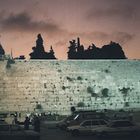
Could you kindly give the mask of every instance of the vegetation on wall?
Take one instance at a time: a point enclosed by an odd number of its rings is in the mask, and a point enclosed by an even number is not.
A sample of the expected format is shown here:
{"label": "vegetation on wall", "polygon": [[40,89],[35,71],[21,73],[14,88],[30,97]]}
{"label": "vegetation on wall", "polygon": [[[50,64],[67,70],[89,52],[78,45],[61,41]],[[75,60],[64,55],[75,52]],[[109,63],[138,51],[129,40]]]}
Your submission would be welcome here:
{"label": "vegetation on wall", "polygon": [[103,88],[101,92],[103,97],[108,97],[109,95],[108,96],[109,92],[109,89],[108,88],[104,88],[104,90]]}
{"label": "vegetation on wall", "polygon": [[87,86],[87,92],[91,94],[92,97],[97,97],[98,95],[94,92],[93,88],[89,86],[88,88]]}
{"label": "vegetation on wall", "polygon": [[77,105],[77,107],[85,107],[85,106],[84,102],[79,102]]}
{"label": "vegetation on wall", "polygon": [[123,88],[118,90],[125,96],[127,96],[129,91],[132,90],[128,87],[129,88],[123,87]]}
{"label": "vegetation on wall", "polygon": [[42,109],[42,105],[40,104],[36,104],[36,109],[41,110]]}
{"label": "vegetation on wall", "polygon": [[11,68],[11,64],[14,64],[16,62],[12,59],[8,59],[7,62],[6,68],[9,69],[7,68]]}
{"label": "vegetation on wall", "polygon": [[83,77],[79,76],[78,75],[77,80],[82,80],[82,78]]}
{"label": "vegetation on wall", "polygon": [[73,81],[73,79],[69,77],[66,77],[68,81],[71,81],[69,82]]}

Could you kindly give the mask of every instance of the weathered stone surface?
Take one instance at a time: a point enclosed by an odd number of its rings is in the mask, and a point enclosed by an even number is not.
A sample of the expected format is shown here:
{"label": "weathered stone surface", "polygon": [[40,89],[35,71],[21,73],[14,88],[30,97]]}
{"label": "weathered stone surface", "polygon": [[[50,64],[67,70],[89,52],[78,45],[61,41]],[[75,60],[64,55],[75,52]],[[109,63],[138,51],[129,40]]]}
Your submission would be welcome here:
{"label": "weathered stone surface", "polygon": [[6,67],[7,61],[0,61],[0,111],[34,111],[37,104],[41,104],[43,112],[49,112],[61,114],[69,114],[71,106],[77,106],[78,103],[83,102],[85,107],[83,108],[92,109],[108,109],[131,108],[140,108],[140,60],[109,60],[79,61],[58,61],[36,60],[31,61],[17,61],[9,67]]}

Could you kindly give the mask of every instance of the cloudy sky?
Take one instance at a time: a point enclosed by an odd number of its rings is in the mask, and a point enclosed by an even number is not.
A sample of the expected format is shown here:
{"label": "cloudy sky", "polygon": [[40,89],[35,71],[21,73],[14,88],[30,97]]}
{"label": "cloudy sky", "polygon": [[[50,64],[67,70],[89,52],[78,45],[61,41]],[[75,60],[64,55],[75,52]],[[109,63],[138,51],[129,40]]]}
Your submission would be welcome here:
{"label": "cloudy sky", "polygon": [[108,44],[111,40],[119,43],[122,45],[127,57],[133,59],[140,58],[140,0],[0,0],[0,40],[3,47],[8,54],[12,48],[15,57],[21,55],[25,55],[28,59],[33,47],[35,45],[36,37],[39,32],[43,35],[45,49],[47,52],[52,44],[55,51],[56,57],[60,59],[66,59],[69,44],[69,40],[79,37],[81,38],[81,43],[87,47],[92,43],[99,47],[103,46],[104,44]]}

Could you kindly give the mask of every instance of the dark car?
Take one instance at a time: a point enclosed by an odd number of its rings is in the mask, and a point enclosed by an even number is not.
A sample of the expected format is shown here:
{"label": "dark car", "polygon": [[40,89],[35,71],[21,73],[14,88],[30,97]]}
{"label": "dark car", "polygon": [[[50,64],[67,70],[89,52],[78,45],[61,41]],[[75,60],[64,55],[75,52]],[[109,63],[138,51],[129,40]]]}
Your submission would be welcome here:
{"label": "dark car", "polygon": [[90,111],[82,111],[78,113],[77,113],[73,119],[73,120],[70,121],[68,125],[68,126],[77,125],[84,121],[84,120],[95,119],[102,119],[107,121],[107,118],[104,113],[100,112]]}
{"label": "dark car", "polygon": [[63,120],[58,123],[57,126],[63,129],[65,129],[69,126],[78,125],[85,120],[96,119],[102,119],[107,121],[107,118],[104,113],[93,111],[78,111],[74,112],[71,116],[69,116]]}
{"label": "dark car", "polygon": [[40,134],[32,130],[26,130],[22,129],[19,125],[15,125],[1,124],[0,127],[0,140],[39,140],[40,138]]}
{"label": "dark car", "polygon": [[77,116],[73,114],[73,115],[67,117],[57,123],[56,126],[63,130],[65,130],[69,124],[70,122],[71,121]]}

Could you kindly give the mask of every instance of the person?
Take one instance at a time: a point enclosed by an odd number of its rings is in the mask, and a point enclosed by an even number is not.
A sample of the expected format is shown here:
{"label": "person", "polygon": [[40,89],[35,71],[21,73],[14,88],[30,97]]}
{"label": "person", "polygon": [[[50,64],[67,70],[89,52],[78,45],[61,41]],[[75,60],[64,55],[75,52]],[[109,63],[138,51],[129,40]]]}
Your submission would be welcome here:
{"label": "person", "polygon": [[17,116],[14,116],[14,124],[18,124],[18,121]]}
{"label": "person", "polygon": [[38,116],[35,116],[34,121],[34,131],[39,132],[40,132],[40,120]]}
{"label": "person", "polygon": [[130,111],[128,116],[130,121],[133,121],[133,111],[132,110]]}
{"label": "person", "polygon": [[14,117],[12,121],[12,124],[18,124],[18,120],[16,115],[14,115]]}
{"label": "person", "polygon": [[30,119],[27,117],[26,116],[24,123],[24,128],[25,130],[29,130]]}

